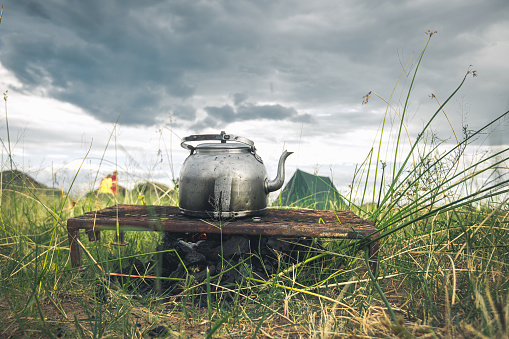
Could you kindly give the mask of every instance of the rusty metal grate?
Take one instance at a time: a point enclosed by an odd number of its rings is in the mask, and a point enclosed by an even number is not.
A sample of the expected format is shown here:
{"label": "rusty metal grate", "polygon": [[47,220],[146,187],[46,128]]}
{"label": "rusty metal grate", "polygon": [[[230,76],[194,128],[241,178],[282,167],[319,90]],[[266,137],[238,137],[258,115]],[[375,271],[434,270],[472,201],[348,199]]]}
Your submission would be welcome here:
{"label": "rusty metal grate", "polygon": [[[76,240],[79,240],[79,230],[83,229],[94,235],[90,240],[99,239],[99,230],[116,230],[118,225],[119,232],[130,231],[161,231],[183,233],[213,233],[276,236],[353,239],[376,238],[379,234],[372,221],[362,219],[350,211],[325,211],[301,209],[268,209],[265,215],[257,217],[248,217],[239,219],[227,220],[202,219],[189,217],[179,214],[179,207],[169,206],[117,205],[102,210],[85,213],[81,216],[69,219],[67,223],[71,253],[72,267],[82,266],[81,250]],[[378,242],[373,242],[369,249],[372,256],[378,252]]]}

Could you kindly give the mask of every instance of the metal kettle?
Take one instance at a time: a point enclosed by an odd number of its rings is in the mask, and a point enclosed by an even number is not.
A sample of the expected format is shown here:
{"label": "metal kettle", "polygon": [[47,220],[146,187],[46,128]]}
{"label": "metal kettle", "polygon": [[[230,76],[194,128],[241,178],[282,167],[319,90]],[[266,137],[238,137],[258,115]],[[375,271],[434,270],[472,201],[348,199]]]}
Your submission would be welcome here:
{"label": "metal kettle", "polygon": [[[182,139],[181,146],[190,151],[190,155],[185,160],[180,171],[179,184],[179,209],[185,215],[197,217],[233,218],[264,214],[267,207],[269,193],[277,190],[283,186],[285,176],[284,165],[286,158],[294,152],[284,151],[279,160],[277,175],[275,179],[269,180],[262,160],[257,154],[253,141],[243,137],[227,134],[223,131],[219,134],[192,135]],[[220,143],[204,143],[193,147],[189,142],[206,141],[220,141]]]}

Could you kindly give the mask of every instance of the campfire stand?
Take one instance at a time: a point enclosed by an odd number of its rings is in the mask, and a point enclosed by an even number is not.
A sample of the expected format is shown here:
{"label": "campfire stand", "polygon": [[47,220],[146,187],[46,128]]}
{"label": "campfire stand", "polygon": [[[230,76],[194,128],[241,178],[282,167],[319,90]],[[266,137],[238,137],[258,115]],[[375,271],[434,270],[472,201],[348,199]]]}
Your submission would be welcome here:
{"label": "campfire stand", "polygon": [[325,211],[302,209],[268,209],[265,215],[257,217],[247,217],[242,219],[226,220],[202,219],[188,217],[180,214],[178,207],[168,206],[117,205],[97,211],[88,212],[81,216],[68,219],[67,224],[72,267],[83,270],[82,251],[79,239],[79,230],[84,229],[89,237],[89,241],[99,240],[101,230],[118,230],[115,245],[125,245],[124,236],[124,231],[153,231],[183,233],[220,233],[224,234],[295,237],[354,239],[376,240],[369,242],[368,248],[370,260],[370,267],[373,273],[376,273],[379,244],[376,239],[379,234],[372,221],[361,219],[352,212],[348,211]]}

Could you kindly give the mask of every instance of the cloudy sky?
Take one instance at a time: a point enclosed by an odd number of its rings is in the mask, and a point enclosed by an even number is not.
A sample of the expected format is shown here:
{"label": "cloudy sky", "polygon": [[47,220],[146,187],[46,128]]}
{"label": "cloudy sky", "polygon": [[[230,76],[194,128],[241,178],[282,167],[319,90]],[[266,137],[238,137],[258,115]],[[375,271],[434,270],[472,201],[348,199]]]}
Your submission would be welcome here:
{"label": "cloudy sky", "polygon": [[[506,0],[488,1],[367,1],[363,0],[289,1],[122,1],[6,0],[0,25],[0,90],[7,91],[7,104],[1,111],[4,169],[9,138],[16,166],[47,184],[67,185],[85,158],[79,177],[82,182],[118,169],[126,187],[142,178],[151,178],[169,184],[188,153],[178,145],[179,138],[192,134],[225,132],[244,136],[254,141],[272,177],[280,153],[284,148],[296,152],[288,160],[289,175],[297,168],[333,177],[339,187],[347,187],[356,165],[362,162],[371,148],[387,106],[375,93],[388,100],[401,74],[392,102],[396,110],[401,110],[419,56],[428,41],[427,30],[434,32],[420,67],[405,119],[410,135],[414,138],[439,105],[432,95],[442,102],[452,93],[469,69],[476,71],[477,77],[469,77],[464,86],[445,108],[447,116],[459,135],[462,124],[477,129],[509,109],[509,4]],[[447,120],[442,116],[433,128],[444,140],[453,135]],[[491,145],[509,144],[503,133],[495,134],[484,142]],[[363,97],[372,90],[368,104],[362,105]]]}

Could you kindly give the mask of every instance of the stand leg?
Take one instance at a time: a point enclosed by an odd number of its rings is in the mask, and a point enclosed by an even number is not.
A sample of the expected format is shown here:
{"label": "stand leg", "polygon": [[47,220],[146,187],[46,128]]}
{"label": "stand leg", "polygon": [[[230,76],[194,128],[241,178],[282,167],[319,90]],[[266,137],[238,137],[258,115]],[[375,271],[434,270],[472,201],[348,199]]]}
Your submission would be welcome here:
{"label": "stand leg", "polygon": [[85,268],[83,267],[82,254],[80,246],[76,240],[79,239],[79,229],[73,229],[75,228],[69,229],[68,227],[68,235],[70,251],[71,262],[71,266],[78,269],[78,271],[82,271],[86,269],[86,266]]}
{"label": "stand leg", "polygon": [[111,244],[113,245],[120,246],[124,246],[128,245],[128,242],[125,242],[125,232],[123,231],[119,231],[118,235],[116,235],[116,241]]}
{"label": "stand leg", "polygon": [[[369,245],[369,253],[368,253],[370,261],[370,268],[374,276],[375,275],[376,277],[377,269],[378,256],[379,248],[379,242],[378,240]],[[378,234],[373,236],[374,237],[378,237]]]}

